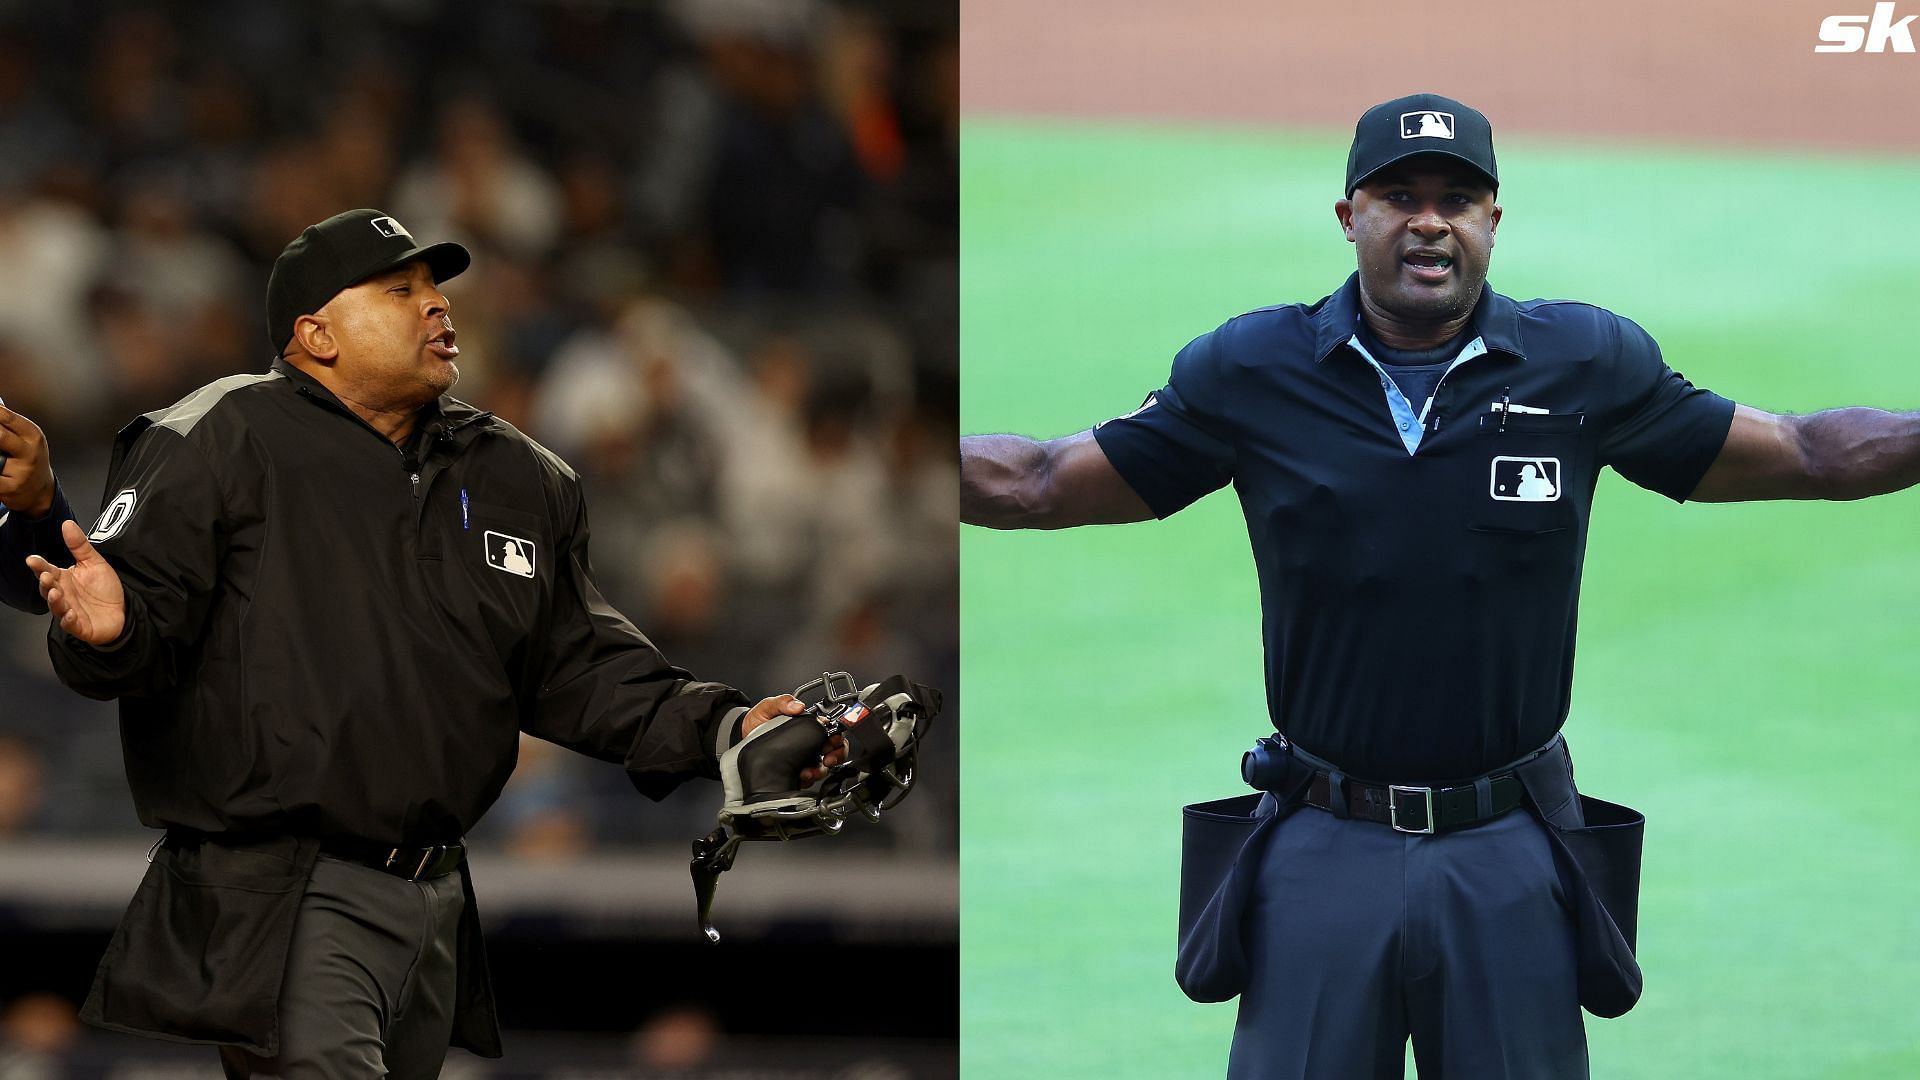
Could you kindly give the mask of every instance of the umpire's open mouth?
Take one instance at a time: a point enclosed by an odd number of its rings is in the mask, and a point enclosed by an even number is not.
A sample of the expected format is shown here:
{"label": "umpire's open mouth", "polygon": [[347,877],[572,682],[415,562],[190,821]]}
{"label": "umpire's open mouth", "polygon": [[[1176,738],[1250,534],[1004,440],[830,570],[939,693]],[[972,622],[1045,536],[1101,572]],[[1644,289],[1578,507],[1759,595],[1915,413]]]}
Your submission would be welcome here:
{"label": "umpire's open mouth", "polygon": [[1428,282],[1440,282],[1446,280],[1452,266],[1451,257],[1437,250],[1422,248],[1409,252],[1402,259],[1412,276],[1417,280]]}
{"label": "umpire's open mouth", "polygon": [[444,359],[453,359],[459,356],[459,350],[455,342],[456,332],[449,327],[429,338],[426,344],[428,350]]}

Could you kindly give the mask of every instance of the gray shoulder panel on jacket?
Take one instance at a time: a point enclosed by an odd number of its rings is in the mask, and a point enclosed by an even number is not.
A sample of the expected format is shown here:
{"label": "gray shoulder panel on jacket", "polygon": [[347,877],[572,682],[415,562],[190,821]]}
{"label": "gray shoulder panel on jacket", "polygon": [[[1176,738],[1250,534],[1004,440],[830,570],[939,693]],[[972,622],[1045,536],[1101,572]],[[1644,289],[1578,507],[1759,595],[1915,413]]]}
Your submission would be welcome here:
{"label": "gray shoulder panel on jacket", "polygon": [[244,374],[225,377],[206,385],[170,407],[146,415],[152,425],[169,428],[184,437],[229,393],[251,386],[285,378],[279,372],[269,372],[264,374]]}

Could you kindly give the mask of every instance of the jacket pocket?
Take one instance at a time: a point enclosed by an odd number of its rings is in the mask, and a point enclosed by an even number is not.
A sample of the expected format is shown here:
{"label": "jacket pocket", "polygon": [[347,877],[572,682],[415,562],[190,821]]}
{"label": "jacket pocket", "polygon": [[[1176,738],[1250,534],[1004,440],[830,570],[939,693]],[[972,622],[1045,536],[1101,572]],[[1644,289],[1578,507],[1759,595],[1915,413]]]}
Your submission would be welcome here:
{"label": "jacket pocket", "polygon": [[474,654],[517,666],[528,647],[530,634],[552,592],[557,554],[539,516],[513,508],[474,500],[462,529],[451,532],[445,568],[445,586],[438,597],[449,638]]}
{"label": "jacket pocket", "polygon": [[96,1026],[174,1041],[234,1045],[264,1057],[278,1053],[278,1004],[293,928],[318,845],[289,838],[229,847],[211,841],[161,844],[110,943],[80,1016]]}

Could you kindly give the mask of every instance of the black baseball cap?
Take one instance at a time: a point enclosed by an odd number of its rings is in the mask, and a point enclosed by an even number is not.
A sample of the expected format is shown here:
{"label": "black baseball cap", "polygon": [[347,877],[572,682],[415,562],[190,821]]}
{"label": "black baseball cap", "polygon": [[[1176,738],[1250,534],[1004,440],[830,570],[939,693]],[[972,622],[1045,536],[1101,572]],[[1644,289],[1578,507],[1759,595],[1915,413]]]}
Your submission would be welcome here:
{"label": "black baseball cap", "polygon": [[425,260],[437,285],[468,269],[472,257],[463,246],[449,241],[422,247],[395,218],[377,209],[356,209],[338,214],[310,227],[285,247],[272,268],[267,290],[268,332],[277,351],[283,354],[292,337],[296,318],[317,311],[336,294],[372,276],[416,260]]}
{"label": "black baseball cap", "polygon": [[1434,94],[1413,94],[1375,105],[1364,113],[1357,124],[1347,166],[1346,193],[1348,197],[1373,174],[1407,157],[1434,153],[1463,161],[1484,175],[1497,193],[1498,179],[1490,123],[1482,113],[1454,99]]}

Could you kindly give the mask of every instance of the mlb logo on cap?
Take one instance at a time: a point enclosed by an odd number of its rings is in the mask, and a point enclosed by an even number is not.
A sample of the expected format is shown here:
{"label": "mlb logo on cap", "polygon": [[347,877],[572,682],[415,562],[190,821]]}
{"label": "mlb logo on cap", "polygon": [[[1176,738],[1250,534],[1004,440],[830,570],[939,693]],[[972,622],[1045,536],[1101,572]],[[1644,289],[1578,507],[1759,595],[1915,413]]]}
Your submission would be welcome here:
{"label": "mlb logo on cap", "polygon": [[370,223],[382,237],[389,238],[404,237],[410,240],[413,239],[411,234],[393,218],[389,216],[371,218]]}
{"label": "mlb logo on cap", "polygon": [[1454,139],[1455,117],[1451,112],[1431,111],[1417,111],[1400,114],[1401,139],[1426,138]]}
{"label": "mlb logo on cap", "polygon": [[1403,159],[1432,155],[1456,159],[1484,175],[1497,194],[1499,184],[1490,124],[1482,113],[1459,101],[1438,94],[1422,93],[1396,98],[1369,108],[1356,124],[1354,140],[1348,155],[1345,191],[1348,198],[1373,175]]}

